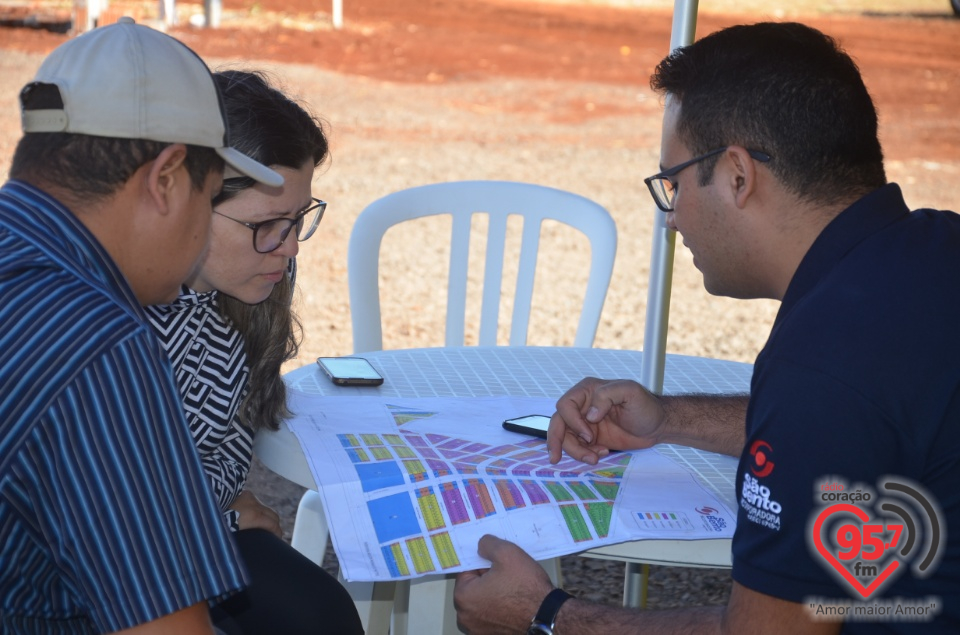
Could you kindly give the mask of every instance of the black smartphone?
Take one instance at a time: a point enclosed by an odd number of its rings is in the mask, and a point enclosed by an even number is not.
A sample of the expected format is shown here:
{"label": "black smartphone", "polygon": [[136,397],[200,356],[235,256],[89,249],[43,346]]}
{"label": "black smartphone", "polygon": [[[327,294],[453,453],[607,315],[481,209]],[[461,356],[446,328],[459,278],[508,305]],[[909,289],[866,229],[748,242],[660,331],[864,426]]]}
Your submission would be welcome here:
{"label": "black smartphone", "polygon": [[502,423],[502,427],[507,430],[545,439],[547,438],[547,432],[551,417],[543,415],[529,415],[506,420]]}
{"label": "black smartphone", "polygon": [[384,382],[383,378],[367,359],[357,357],[319,357],[316,362],[334,384],[344,386],[379,386]]}

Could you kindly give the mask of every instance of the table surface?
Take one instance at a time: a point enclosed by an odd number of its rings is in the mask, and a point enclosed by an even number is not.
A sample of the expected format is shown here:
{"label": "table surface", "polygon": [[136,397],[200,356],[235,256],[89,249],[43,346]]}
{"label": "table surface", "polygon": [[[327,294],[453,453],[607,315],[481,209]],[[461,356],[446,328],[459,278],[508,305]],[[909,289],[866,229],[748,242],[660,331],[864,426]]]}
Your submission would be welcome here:
{"label": "table surface", "polygon": [[[583,377],[591,376],[609,379],[638,379],[643,352],[590,348],[554,347],[454,347],[376,351],[362,354],[386,378],[382,386],[345,387],[333,385],[314,362],[286,374],[287,385],[303,392],[328,396],[432,397],[471,397],[504,396],[559,397]],[[688,356],[666,355],[663,394],[699,393],[704,394],[748,393],[752,368],[749,364]],[[312,474],[295,435],[284,424],[278,432],[261,431],[255,439],[255,453],[268,468],[307,488],[316,489]],[[737,508],[734,488],[735,470],[729,458],[681,446],[658,446],[658,450],[687,465],[699,480],[735,513]],[[630,560],[629,555],[616,545],[595,550],[591,555]],[[674,551],[688,552],[697,546],[671,541],[655,541],[659,543],[674,543]],[[676,562],[674,555],[665,555],[664,561]],[[706,558],[705,564],[717,564]],[[696,564],[698,557],[688,559]],[[717,541],[685,541],[711,543]]]}
{"label": "table surface", "polygon": [[[609,379],[638,379],[643,353],[639,351],[564,347],[452,347],[375,351],[358,355],[370,360],[386,379],[380,387],[345,387],[333,385],[313,362],[286,374],[289,384],[304,392],[329,396],[360,396],[372,394],[390,397],[459,397],[510,396],[559,397],[575,383],[587,375]],[[663,394],[676,394],[694,391],[711,394],[748,392],[753,365],[722,360],[667,354]]]}

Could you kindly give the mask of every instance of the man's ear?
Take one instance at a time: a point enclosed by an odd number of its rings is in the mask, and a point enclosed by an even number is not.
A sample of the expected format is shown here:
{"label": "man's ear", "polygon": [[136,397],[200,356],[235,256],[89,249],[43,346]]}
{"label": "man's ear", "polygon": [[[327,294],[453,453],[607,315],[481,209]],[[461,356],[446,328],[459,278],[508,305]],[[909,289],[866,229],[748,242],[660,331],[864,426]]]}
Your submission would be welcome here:
{"label": "man's ear", "polygon": [[727,176],[732,191],[733,199],[738,208],[744,208],[751,195],[755,193],[757,186],[757,173],[754,161],[746,149],[739,146],[729,146],[724,156],[729,162],[730,172]]}
{"label": "man's ear", "polygon": [[184,167],[187,154],[187,147],[183,144],[172,144],[163,149],[153,161],[146,174],[146,185],[148,194],[161,213],[166,214],[170,208],[171,196],[185,187],[191,188],[189,172],[179,169]]}

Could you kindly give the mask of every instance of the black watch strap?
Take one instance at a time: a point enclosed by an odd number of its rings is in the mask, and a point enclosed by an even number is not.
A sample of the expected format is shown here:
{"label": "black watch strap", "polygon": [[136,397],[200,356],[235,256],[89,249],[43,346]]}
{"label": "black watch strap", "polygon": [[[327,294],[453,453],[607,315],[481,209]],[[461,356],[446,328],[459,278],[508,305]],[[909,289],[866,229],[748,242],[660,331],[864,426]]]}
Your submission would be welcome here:
{"label": "black watch strap", "polygon": [[538,611],[532,621],[527,631],[527,635],[552,635],[555,622],[560,609],[564,602],[573,596],[559,587],[551,591],[544,599]]}

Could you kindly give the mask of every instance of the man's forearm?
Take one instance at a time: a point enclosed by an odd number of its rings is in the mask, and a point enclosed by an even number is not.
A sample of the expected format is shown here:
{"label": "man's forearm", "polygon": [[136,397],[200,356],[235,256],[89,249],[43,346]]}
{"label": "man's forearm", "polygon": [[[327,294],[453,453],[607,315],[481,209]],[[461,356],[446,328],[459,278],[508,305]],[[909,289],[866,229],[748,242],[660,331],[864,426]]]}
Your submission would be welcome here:
{"label": "man's forearm", "polygon": [[660,397],[667,418],[663,434],[658,442],[679,444],[734,456],[741,454],[745,440],[745,419],[749,395],[682,395]]}

